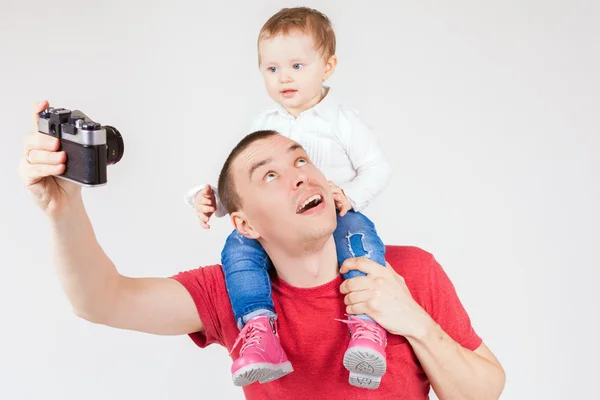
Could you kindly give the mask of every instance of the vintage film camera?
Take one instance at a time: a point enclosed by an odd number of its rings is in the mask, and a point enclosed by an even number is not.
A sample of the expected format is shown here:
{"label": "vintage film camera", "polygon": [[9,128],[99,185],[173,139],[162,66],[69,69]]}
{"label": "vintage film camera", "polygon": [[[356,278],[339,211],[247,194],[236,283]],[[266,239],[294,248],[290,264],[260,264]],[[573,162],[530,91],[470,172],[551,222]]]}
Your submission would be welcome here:
{"label": "vintage film camera", "polygon": [[90,187],[101,186],[107,183],[107,166],[115,164],[121,160],[124,150],[124,143],[121,135],[116,128],[109,126],[104,126],[92,120],[79,110],[70,110],[62,108],[49,108],[39,113],[38,126],[38,131],[45,134],[56,137],[60,140],[60,150],[66,151],[66,167],[64,173],[57,177]]}

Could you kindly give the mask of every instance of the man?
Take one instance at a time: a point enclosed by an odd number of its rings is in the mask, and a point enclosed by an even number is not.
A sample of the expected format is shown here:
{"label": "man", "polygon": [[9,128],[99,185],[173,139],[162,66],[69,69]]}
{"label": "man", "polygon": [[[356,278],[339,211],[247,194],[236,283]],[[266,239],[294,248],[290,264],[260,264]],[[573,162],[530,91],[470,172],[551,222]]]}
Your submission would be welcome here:
{"label": "man", "polygon": [[[341,281],[332,234],[337,223],[333,198],[325,177],[311,164],[303,149],[296,143],[274,132],[259,132],[247,136],[232,152],[220,175],[227,178],[225,194],[240,207],[230,215],[234,226],[243,235],[259,240],[273,262],[276,272],[272,277],[273,295],[279,318],[276,325],[264,327],[277,331],[295,371],[269,384],[245,386],[247,399],[277,398],[312,399],[346,398],[351,399],[426,399],[431,385],[440,399],[498,399],[504,385],[504,372],[495,357],[474,331],[449,279],[431,255],[420,249],[390,246],[387,250],[388,268],[382,268],[366,258],[350,259],[341,268],[342,272],[357,268],[368,275]],[[28,135],[20,167],[21,177],[35,201],[49,218],[60,282],[77,315],[90,321],[109,326],[157,334],[188,334],[201,348],[216,342],[235,352],[234,342],[239,333],[233,316],[220,266],[215,265],[181,273],[172,278],[130,278],[120,275],[98,243],[83,204],[80,186],[52,177],[64,171],[65,154],[57,151],[59,144],[54,138],[39,133],[35,131]],[[369,391],[349,385],[347,372],[339,362],[347,345],[339,340],[346,327],[342,321],[344,312],[351,314],[366,313],[388,331],[388,372],[378,391]],[[319,205],[297,214],[298,205],[313,194],[320,197]],[[43,101],[34,108],[34,119],[49,105]]]}

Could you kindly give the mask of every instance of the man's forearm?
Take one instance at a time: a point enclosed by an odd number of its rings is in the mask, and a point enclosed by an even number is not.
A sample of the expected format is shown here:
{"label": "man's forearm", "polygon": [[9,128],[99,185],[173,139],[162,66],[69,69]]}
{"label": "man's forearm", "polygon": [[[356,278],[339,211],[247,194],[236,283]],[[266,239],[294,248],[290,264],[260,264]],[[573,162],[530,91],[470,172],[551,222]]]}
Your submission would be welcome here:
{"label": "man's forearm", "polygon": [[117,287],[119,274],[113,264],[101,248],[96,238],[82,199],[79,197],[72,200],[65,210],[61,211],[60,215],[51,217],[50,222],[52,241],[59,281],[76,314],[93,322],[102,322],[106,317],[111,305],[110,302],[114,300]]}
{"label": "man's forearm", "polygon": [[455,341],[434,321],[430,320],[426,323],[420,333],[416,336],[407,338],[429,379],[433,389],[440,400],[457,399],[498,399],[504,387],[504,371],[499,365],[463,347]]}

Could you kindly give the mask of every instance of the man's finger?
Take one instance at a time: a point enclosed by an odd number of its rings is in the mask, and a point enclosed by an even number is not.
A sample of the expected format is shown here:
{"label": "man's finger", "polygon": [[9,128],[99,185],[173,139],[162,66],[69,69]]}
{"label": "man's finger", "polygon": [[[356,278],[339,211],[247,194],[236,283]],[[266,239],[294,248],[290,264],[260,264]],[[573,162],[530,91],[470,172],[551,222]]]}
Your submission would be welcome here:
{"label": "man's finger", "polygon": [[361,302],[359,303],[346,306],[346,310],[347,314],[354,315],[364,314],[368,314],[370,311],[369,307],[367,302]]}
{"label": "man's finger", "polygon": [[61,164],[65,163],[66,159],[66,153],[63,151],[59,152],[42,150],[32,149],[26,154],[27,160],[30,164],[43,164],[54,165]]}
{"label": "man's finger", "polygon": [[37,133],[38,129],[38,125],[39,113],[49,107],[49,104],[47,100],[44,100],[39,102],[34,105],[32,115],[32,120],[34,125],[34,129]]}
{"label": "man's finger", "polygon": [[351,270],[358,270],[368,275],[372,275],[381,276],[385,271],[384,267],[372,260],[365,257],[355,257],[353,258],[348,258],[342,265],[342,266],[339,272],[343,274],[348,272]]}
{"label": "man's finger", "polygon": [[31,184],[37,182],[43,178],[50,176],[54,176],[59,175],[64,172],[65,165],[63,164],[54,165],[42,164],[29,164],[24,171],[25,177],[27,184]]}
{"label": "man's finger", "polygon": [[340,285],[340,289],[341,293],[346,294],[355,291],[359,291],[371,289],[372,285],[371,278],[364,276],[358,276],[346,280]]}
{"label": "man's finger", "polygon": [[344,301],[346,305],[350,305],[359,303],[367,301],[371,296],[372,295],[371,290],[363,290],[359,291],[354,291],[349,293],[344,297]]}
{"label": "man's finger", "polygon": [[54,137],[35,131],[30,133],[27,137],[25,143],[25,150],[26,152],[32,149],[44,150],[49,151],[56,151],[60,147],[60,143],[58,139]]}

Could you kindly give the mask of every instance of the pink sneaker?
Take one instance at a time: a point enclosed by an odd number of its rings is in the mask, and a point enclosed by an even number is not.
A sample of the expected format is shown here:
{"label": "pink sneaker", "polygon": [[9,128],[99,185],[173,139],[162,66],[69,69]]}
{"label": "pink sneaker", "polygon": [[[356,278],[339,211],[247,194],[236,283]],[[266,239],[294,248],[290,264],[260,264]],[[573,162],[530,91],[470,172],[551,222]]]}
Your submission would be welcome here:
{"label": "pink sneaker", "polygon": [[236,386],[244,386],[255,382],[266,383],[280,378],[292,372],[293,368],[281,346],[277,333],[274,319],[264,316],[259,316],[249,320],[241,331],[232,348],[232,352],[241,340],[243,343],[239,356],[234,362],[231,369],[233,381]]}
{"label": "pink sneaker", "polygon": [[350,372],[349,383],[354,386],[370,389],[377,389],[381,381],[381,377],[386,373],[386,359],[385,348],[387,344],[387,331],[375,322],[364,320],[353,316],[349,316],[349,320],[339,320],[349,325],[351,339],[344,356],[343,364]]}

